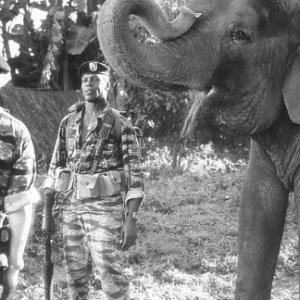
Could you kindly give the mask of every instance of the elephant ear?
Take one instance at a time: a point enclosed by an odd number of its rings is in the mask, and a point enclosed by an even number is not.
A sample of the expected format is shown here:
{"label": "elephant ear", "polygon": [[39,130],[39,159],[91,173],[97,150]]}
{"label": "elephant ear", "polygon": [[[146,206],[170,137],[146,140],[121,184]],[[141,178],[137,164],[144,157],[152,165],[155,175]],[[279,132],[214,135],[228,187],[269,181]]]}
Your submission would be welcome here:
{"label": "elephant ear", "polygon": [[283,98],[291,121],[297,124],[300,124],[300,57],[296,57],[292,63],[285,76],[282,89]]}

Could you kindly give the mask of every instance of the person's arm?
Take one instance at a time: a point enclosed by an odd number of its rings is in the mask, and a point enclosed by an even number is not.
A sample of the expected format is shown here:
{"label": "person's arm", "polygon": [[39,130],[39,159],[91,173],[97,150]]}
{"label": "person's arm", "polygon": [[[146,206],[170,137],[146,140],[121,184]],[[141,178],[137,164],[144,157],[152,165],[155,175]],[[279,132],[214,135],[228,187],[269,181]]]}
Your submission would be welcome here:
{"label": "person's arm", "polygon": [[134,129],[130,123],[127,120],[123,122],[121,130],[121,136],[122,140],[121,143],[123,163],[127,183],[126,190],[125,203],[124,203],[126,211],[133,211],[137,212],[142,201],[144,197],[144,190],[143,175],[141,165],[141,153],[137,138]]}
{"label": "person's arm", "polygon": [[9,256],[8,258],[9,266],[4,279],[4,294],[11,294],[17,286],[19,270],[24,267],[23,256],[33,220],[33,216],[34,204],[39,201],[39,194],[33,186],[36,174],[36,164],[33,144],[29,133],[24,124],[16,121],[13,130],[15,138],[15,147],[12,168],[10,176],[9,185],[7,188],[7,195],[4,199],[4,208],[8,217],[11,234]]}
{"label": "person's arm", "polygon": [[33,204],[27,204],[15,212],[13,212],[8,214],[10,228],[11,230],[11,240],[10,244],[11,250],[9,254],[9,265],[16,269],[23,269],[23,256],[28,237],[30,232],[33,215]]}
{"label": "person's arm", "polygon": [[[55,192],[54,187],[56,175],[57,168],[65,167],[67,163],[66,133],[67,117],[65,117],[61,122],[58,132],[55,144],[51,161],[50,166],[48,172],[48,176],[43,185],[44,193],[44,210],[43,215],[42,230],[53,233],[55,230],[54,221],[52,217],[52,212],[46,209],[53,206],[54,202],[54,196]],[[45,203],[49,201],[53,201],[50,206]]]}
{"label": "person's arm", "polygon": [[63,167],[65,167],[67,163],[67,159],[66,138],[66,130],[67,120],[69,120],[65,117],[61,122],[58,132],[53,152],[51,161],[48,172],[48,176],[46,180],[43,185],[44,189],[54,190],[54,185],[56,176],[56,172],[58,168]]}
{"label": "person's arm", "polygon": [[143,177],[141,165],[140,155],[140,149],[136,135],[134,130],[132,126],[129,122],[125,121],[123,124],[121,132],[122,140],[121,145],[126,182],[127,182],[125,200],[124,204],[125,210],[125,215],[124,234],[123,241],[121,247],[124,251],[134,244],[137,237],[137,231],[136,220],[133,213],[137,213],[139,209],[141,203],[144,197],[144,190]]}
{"label": "person's arm", "polygon": [[34,182],[36,175],[36,164],[33,144],[29,133],[25,125],[17,122],[15,130],[16,140],[16,145],[13,157],[13,162],[9,185],[7,189],[7,195],[4,199],[4,208],[8,216],[11,232],[11,247],[10,256],[14,259],[10,259],[10,264],[14,265],[18,267],[22,267],[22,259],[15,260],[16,257],[20,258],[23,254],[29,231],[32,218],[32,205],[39,201],[39,194],[34,186]]}
{"label": "person's arm", "polygon": [[27,242],[31,229],[32,222],[34,218],[34,207],[32,203],[28,203],[16,211],[9,213],[8,212],[9,224],[11,232],[10,248],[8,260],[9,265],[7,270],[5,271],[5,275],[3,279],[3,290],[2,297],[12,295],[16,289],[18,283],[19,271],[23,268],[24,264],[23,256]]}

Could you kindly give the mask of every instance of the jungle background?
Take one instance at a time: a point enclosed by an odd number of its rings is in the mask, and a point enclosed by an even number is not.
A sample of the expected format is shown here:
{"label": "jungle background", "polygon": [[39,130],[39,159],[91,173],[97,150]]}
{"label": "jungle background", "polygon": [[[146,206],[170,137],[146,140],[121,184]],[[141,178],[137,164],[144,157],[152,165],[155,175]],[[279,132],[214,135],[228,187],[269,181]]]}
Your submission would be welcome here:
{"label": "jungle background", "polygon": [[[238,220],[239,198],[249,150],[249,138],[225,136],[217,132],[201,132],[186,141],[179,138],[184,119],[193,99],[202,95],[194,91],[184,93],[160,91],[134,86],[110,70],[111,87],[108,99],[112,106],[123,111],[134,124],[143,131],[142,154],[146,198],[140,210],[138,241],[125,255],[126,272],[131,280],[131,298],[137,300],[174,300],[218,300],[233,299],[237,265]],[[45,177],[53,148],[59,123],[72,104],[82,100],[79,90],[81,85],[76,72],[80,64],[87,60],[105,61],[99,45],[96,33],[97,12],[105,0],[48,0],[0,0],[0,50],[11,66],[10,80],[0,91],[0,104],[25,123],[32,134],[38,163],[38,176],[36,186],[40,188]],[[299,295],[297,284],[297,224],[294,199],[291,193],[286,225],[275,277],[272,295],[275,300],[298,299]],[[25,254],[25,267],[22,271],[17,293],[14,299],[34,300],[44,298],[43,274],[45,250],[45,237],[41,227],[43,201],[37,205],[34,227]],[[54,291],[55,299],[68,300],[60,236],[58,232],[54,237],[53,258],[55,262]],[[130,21],[133,35],[142,43],[157,43],[156,38],[152,36],[133,17]],[[171,20],[177,15],[179,8],[186,0],[158,0]],[[91,300],[101,299],[101,292],[95,287],[91,287]]]}

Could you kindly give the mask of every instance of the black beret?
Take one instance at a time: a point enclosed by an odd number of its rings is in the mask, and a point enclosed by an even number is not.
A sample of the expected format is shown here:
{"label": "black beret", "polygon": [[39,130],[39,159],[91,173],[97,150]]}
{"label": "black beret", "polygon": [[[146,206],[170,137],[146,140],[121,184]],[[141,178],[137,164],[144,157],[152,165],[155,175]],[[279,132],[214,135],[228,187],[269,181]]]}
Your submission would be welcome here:
{"label": "black beret", "polygon": [[89,61],[80,65],[78,72],[78,76],[81,78],[83,75],[88,74],[98,74],[109,75],[109,67],[106,65],[102,63],[100,63],[96,61]]}
{"label": "black beret", "polygon": [[6,73],[10,72],[10,68],[9,66],[2,56],[0,56],[0,73]]}

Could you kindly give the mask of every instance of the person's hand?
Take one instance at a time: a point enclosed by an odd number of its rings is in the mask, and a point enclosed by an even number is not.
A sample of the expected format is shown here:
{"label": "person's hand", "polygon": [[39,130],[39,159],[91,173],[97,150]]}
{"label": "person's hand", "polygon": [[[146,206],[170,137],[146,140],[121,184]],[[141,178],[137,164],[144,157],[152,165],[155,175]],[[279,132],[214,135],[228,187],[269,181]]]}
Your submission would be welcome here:
{"label": "person's hand", "polygon": [[136,220],[131,216],[127,216],[124,226],[122,234],[122,242],[123,240],[121,247],[122,250],[126,250],[133,245],[134,245],[137,238],[137,229]]}
{"label": "person's hand", "polygon": [[9,266],[5,271],[4,273],[3,284],[3,290],[1,298],[1,300],[11,300],[13,299],[13,295],[15,292],[18,282],[18,278],[20,269],[18,268],[14,268],[13,266]]}
{"label": "person's hand", "polygon": [[49,199],[50,196],[52,198],[55,192],[53,189],[49,188],[44,188],[43,191],[43,193],[45,200]]}
{"label": "person's hand", "polygon": [[55,231],[55,223],[52,214],[52,207],[54,203],[54,195],[55,191],[49,188],[45,188],[44,191],[44,207],[42,223],[42,230],[47,233],[54,233]]}

